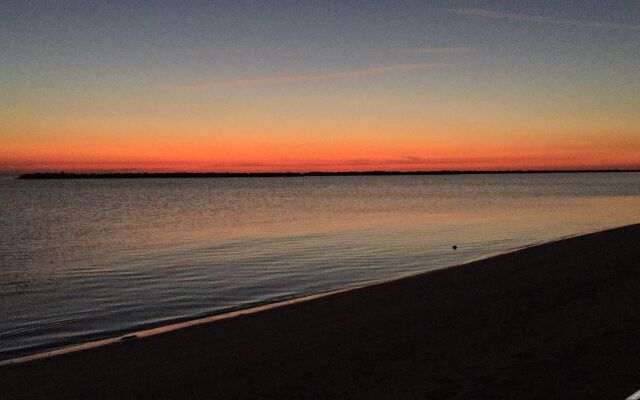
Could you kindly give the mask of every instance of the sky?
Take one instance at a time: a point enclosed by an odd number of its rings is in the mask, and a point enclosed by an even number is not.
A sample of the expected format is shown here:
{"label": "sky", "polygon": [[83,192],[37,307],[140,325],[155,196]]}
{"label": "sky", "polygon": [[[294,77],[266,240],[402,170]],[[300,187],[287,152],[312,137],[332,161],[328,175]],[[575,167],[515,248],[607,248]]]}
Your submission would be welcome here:
{"label": "sky", "polygon": [[61,171],[289,171],[508,169],[640,168],[640,1],[328,1],[62,1],[48,2],[4,0],[0,17],[0,172]]}

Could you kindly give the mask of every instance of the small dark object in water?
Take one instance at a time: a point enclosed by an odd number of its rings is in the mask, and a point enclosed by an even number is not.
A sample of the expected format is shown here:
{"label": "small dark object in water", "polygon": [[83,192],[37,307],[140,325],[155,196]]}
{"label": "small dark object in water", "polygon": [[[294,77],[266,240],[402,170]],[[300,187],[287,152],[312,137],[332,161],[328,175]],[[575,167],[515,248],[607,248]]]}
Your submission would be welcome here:
{"label": "small dark object in water", "polygon": [[457,250],[457,245],[454,245],[452,246],[453,250]]}

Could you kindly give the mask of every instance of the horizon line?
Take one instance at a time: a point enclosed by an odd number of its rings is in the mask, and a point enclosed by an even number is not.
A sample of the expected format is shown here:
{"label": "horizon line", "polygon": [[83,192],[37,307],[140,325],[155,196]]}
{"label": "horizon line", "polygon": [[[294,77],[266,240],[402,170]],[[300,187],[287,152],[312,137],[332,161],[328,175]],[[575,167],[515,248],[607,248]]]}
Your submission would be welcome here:
{"label": "horizon line", "polygon": [[244,177],[294,177],[317,176],[338,176],[423,175],[462,175],[485,174],[516,174],[587,173],[640,172],[640,168],[632,169],[623,169],[613,168],[601,169],[510,169],[488,170],[419,170],[409,171],[387,170],[357,171],[319,171],[297,172],[290,171],[274,172],[146,172],[39,172],[21,174],[14,179],[101,179],[118,178],[122,179],[137,178],[221,178]]}

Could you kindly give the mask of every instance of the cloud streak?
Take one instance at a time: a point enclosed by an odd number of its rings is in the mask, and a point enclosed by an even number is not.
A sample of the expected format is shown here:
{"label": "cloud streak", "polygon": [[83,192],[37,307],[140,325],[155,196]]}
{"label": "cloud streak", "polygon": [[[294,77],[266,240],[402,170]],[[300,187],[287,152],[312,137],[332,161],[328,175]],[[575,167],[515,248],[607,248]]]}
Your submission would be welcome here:
{"label": "cloud streak", "polygon": [[520,21],[541,23],[597,29],[630,32],[640,32],[640,25],[632,25],[608,22],[600,21],[561,19],[523,14],[511,13],[488,10],[467,8],[449,9],[447,11],[457,14],[497,19],[505,19],[509,21]]}
{"label": "cloud streak", "polygon": [[420,53],[433,54],[438,53],[442,54],[463,53],[472,51],[472,49],[461,47],[452,47],[450,48],[421,48],[406,50],[406,52],[415,53]]}
{"label": "cloud streak", "polygon": [[452,66],[452,64],[436,63],[419,63],[417,64],[401,64],[373,67],[342,71],[311,74],[292,75],[246,79],[223,80],[219,81],[182,86],[181,89],[191,90],[214,89],[220,89],[232,87],[247,87],[284,84],[339,79],[354,78],[396,72],[405,72],[423,70]]}

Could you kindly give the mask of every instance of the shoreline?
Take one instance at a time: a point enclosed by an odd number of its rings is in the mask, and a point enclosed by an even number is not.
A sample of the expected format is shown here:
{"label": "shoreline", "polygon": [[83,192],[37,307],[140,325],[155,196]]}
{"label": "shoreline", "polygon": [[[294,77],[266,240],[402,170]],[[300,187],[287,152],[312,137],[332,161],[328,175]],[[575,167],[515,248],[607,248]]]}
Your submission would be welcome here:
{"label": "shoreline", "polygon": [[141,398],[203,398],[214,392],[221,398],[341,397],[346,398],[477,398],[481,397],[518,398],[625,398],[640,389],[640,377],[635,368],[640,346],[633,333],[640,329],[640,299],[635,290],[640,283],[639,248],[640,228],[638,224],[528,246],[485,259],[372,284],[269,305],[261,312],[237,311],[235,315],[224,318],[219,315],[214,323],[199,323],[129,340],[114,340],[110,344],[19,363],[5,363],[0,368],[0,382],[8,399],[52,397]]}
{"label": "shoreline", "polygon": [[202,316],[180,318],[176,321],[149,328],[128,331],[99,339],[86,341],[59,347],[53,347],[52,349],[0,360],[0,367],[7,365],[13,365],[101,347],[117,343],[124,340],[137,339],[174,331],[198,325],[207,324],[244,315],[256,313],[337,294],[419,276],[444,269],[464,267],[469,264],[516,252],[525,249],[541,245],[548,244],[580,236],[627,227],[623,226],[601,230],[597,230],[563,236],[552,240],[533,243],[520,246],[509,250],[472,259],[463,263],[431,269],[426,271],[415,272],[391,278],[362,283],[316,293],[307,294],[273,302],[264,302],[244,308],[238,308]]}
{"label": "shoreline", "polygon": [[194,326],[205,324],[210,324],[214,322],[265,311],[294,304],[354,290],[387,282],[392,280],[384,280],[364,284],[351,286],[339,289],[331,290],[314,294],[268,303],[207,316],[190,319],[180,322],[163,325],[153,328],[138,330],[115,336],[71,345],[54,349],[47,351],[11,358],[4,360],[0,360],[0,367],[19,364],[97,348],[114,344],[124,340],[138,339],[170,332]]}

